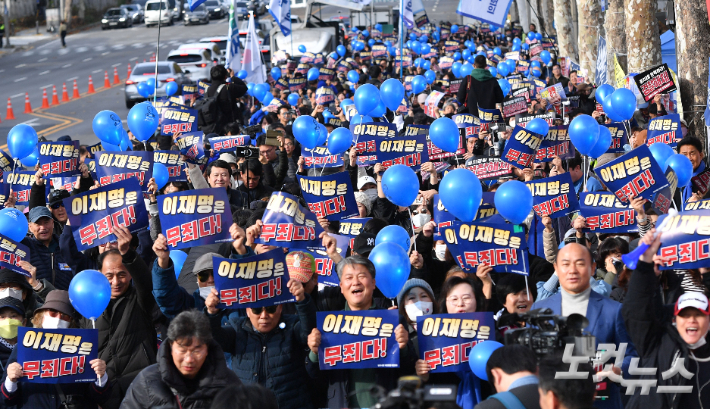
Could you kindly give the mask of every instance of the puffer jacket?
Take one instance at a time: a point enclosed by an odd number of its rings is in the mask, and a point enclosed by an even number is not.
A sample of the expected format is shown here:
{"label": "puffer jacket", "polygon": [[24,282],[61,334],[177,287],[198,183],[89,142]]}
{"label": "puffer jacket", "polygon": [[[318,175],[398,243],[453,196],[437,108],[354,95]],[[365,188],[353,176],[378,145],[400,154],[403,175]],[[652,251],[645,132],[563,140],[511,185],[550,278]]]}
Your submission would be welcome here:
{"label": "puffer jacket", "polygon": [[316,325],[316,311],[311,296],[307,295],[304,300],[295,304],[299,315],[281,315],[280,322],[273,330],[265,334],[257,332],[253,327],[249,318],[232,318],[227,325],[221,326],[220,314],[209,315],[214,338],[226,352],[232,354],[232,368],[243,383],[260,383],[276,395],[280,409],[312,408],[310,396],[307,392],[309,379],[305,367],[308,335]]}
{"label": "puffer jacket", "polygon": [[30,254],[30,263],[37,268],[37,279],[45,279],[57,289],[64,290],[68,290],[73,274],[71,268],[65,261],[60,248],[58,235],[54,234],[49,246],[46,246],[35,238],[33,235],[29,234],[21,243],[29,248]]}
{"label": "puffer jacket", "polygon": [[[156,362],[157,344],[157,337],[151,314],[156,304],[152,294],[152,284],[150,270],[134,250],[129,250],[123,257],[123,263],[132,276],[133,284],[121,297],[111,300],[106,310],[96,321],[96,328],[99,332],[99,357],[107,363],[107,373],[111,381],[115,382],[110,397],[102,407],[104,409],[118,408],[132,381],[142,370]],[[81,322],[81,328],[93,328],[91,320],[83,318]]]}
{"label": "puffer jacket", "polygon": [[127,409],[137,408],[184,409],[194,409],[209,408],[217,393],[228,386],[242,384],[234,373],[227,368],[223,353],[217,342],[213,341],[208,345],[208,354],[198,375],[195,379],[188,381],[179,373],[173,362],[170,343],[166,342],[162,344],[158,353],[158,363],[148,367],[139,374],[131,385],[120,407]]}

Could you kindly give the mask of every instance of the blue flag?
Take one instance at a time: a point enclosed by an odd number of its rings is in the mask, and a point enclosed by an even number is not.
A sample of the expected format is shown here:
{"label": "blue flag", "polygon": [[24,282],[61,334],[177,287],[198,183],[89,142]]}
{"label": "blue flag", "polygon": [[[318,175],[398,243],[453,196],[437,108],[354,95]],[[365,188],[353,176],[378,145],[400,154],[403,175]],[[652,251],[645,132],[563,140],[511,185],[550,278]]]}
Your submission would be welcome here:
{"label": "blue flag", "polygon": [[291,9],[290,0],[271,0],[269,8],[269,12],[273,17],[275,21],[278,25],[284,37],[288,37],[291,33]]}
{"label": "blue flag", "polygon": [[189,7],[191,12],[194,12],[197,7],[205,2],[207,0],[188,0],[189,2]]}
{"label": "blue flag", "polygon": [[37,329],[29,327],[18,327],[17,362],[22,365],[23,376],[19,381],[30,383],[57,384],[69,384],[83,382],[97,382],[97,376],[89,363],[98,357],[98,330],[92,329]]}

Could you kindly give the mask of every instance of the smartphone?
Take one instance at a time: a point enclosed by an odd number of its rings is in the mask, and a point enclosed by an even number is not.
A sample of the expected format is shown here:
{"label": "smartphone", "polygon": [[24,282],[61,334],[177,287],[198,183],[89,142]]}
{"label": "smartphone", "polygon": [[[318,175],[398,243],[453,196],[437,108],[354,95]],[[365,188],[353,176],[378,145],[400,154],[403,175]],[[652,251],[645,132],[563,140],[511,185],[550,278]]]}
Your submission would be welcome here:
{"label": "smartphone", "polygon": [[280,142],[278,139],[279,136],[283,136],[282,131],[280,130],[267,130],[266,135],[265,144],[271,146],[280,147]]}

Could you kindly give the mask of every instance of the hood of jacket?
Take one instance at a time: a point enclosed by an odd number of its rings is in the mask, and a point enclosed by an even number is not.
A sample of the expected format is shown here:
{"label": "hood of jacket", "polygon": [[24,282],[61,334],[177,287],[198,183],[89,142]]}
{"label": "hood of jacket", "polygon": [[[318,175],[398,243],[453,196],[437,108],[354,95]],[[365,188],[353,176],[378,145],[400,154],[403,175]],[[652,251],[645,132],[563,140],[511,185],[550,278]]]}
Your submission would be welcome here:
{"label": "hood of jacket", "polygon": [[490,80],[495,78],[493,76],[488,70],[479,68],[474,68],[472,71],[471,75],[475,80],[480,81],[485,81]]}

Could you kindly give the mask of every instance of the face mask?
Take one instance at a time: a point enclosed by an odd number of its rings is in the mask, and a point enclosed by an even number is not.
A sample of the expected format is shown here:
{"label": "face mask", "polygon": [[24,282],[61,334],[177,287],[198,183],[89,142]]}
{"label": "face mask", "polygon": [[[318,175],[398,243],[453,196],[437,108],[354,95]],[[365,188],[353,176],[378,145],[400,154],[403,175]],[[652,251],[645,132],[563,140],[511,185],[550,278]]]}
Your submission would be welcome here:
{"label": "face mask", "polygon": [[199,290],[200,296],[204,299],[205,299],[211,294],[211,290],[216,287],[212,286],[208,286],[206,287],[200,287]]}
{"label": "face mask", "polygon": [[435,252],[436,256],[440,261],[444,261],[447,248],[446,244],[437,244],[435,247]]}
{"label": "face mask", "polygon": [[58,317],[53,317],[45,314],[43,318],[42,324],[42,328],[47,329],[64,329],[69,328],[70,322],[62,320]]}
{"label": "face mask", "polygon": [[417,301],[416,303],[412,304],[405,305],[405,310],[407,314],[411,321],[416,322],[416,318],[420,316],[427,315],[431,315],[433,311],[433,303],[431,302]]}
{"label": "face mask", "polygon": [[0,290],[0,298],[11,297],[21,301],[23,300],[22,295],[23,297],[23,293],[22,290],[18,290],[13,288],[6,288],[2,290]]}
{"label": "face mask", "polygon": [[18,331],[18,327],[21,326],[21,321],[16,319],[6,319],[1,321],[0,322],[0,337],[7,339],[13,339],[17,337]]}
{"label": "face mask", "polygon": [[364,192],[370,200],[374,201],[378,196],[378,194],[377,189],[369,189],[365,191]]}
{"label": "face mask", "polygon": [[682,135],[684,138],[687,135],[688,131],[689,130],[685,127],[681,127]]}
{"label": "face mask", "polygon": [[413,224],[415,229],[421,228],[425,224],[431,220],[431,216],[427,213],[425,214],[418,214],[413,216],[412,219]]}

